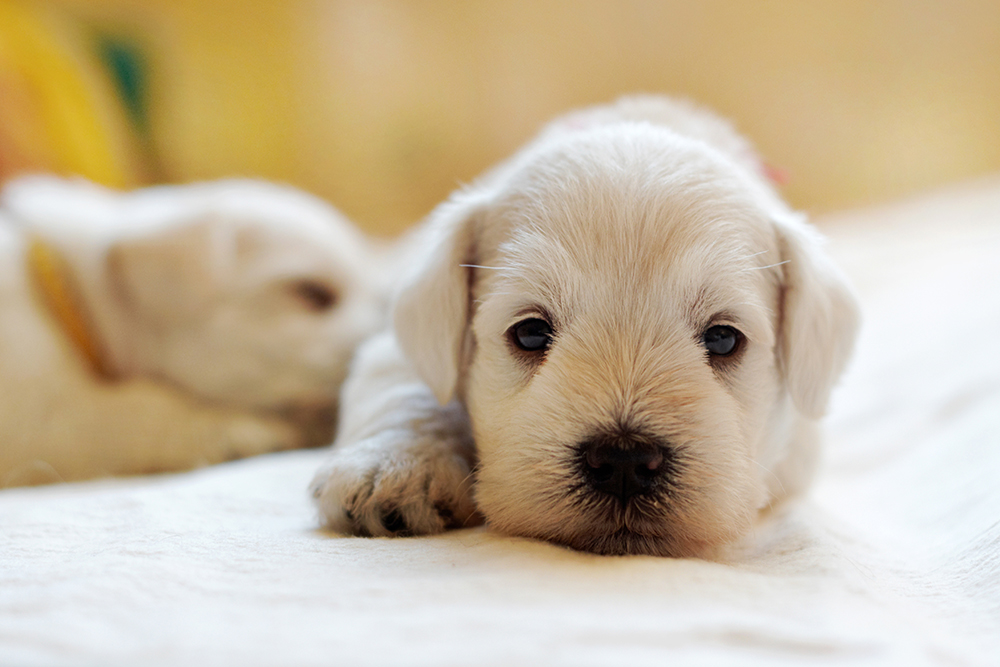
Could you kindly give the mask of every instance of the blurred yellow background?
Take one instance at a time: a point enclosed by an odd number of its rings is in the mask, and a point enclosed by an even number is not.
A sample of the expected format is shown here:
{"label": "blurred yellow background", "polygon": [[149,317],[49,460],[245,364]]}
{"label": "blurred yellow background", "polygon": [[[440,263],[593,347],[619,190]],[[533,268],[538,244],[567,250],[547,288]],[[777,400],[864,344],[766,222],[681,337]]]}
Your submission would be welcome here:
{"label": "blurred yellow background", "polygon": [[[2,41],[15,42],[11,9],[30,14],[35,29],[49,31],[54,49],[83,68],[77,84],[96,100],[88,118],[109,150],[104,179],[120,185],[252,175],[293,183],[326,197],[369,231],[391,234],[418,219],[459,184],[516,149],[550,117],[572,107],[610,100],[626,92],[667,92],[692,97],[730,116],[768,159],[791,174],[785,192],[794,205],[816,212],[882,200],[926,187],[1000,169],[1000,3],[996,0],[792,1],[570,0],[300,0],[248,2],[201,0],[0,0],[0,65],[1,155],[0,174],[45,166],[66,171],[72,159],[57,160],[37,137],[69,122],[55,113],[35,129],[30,104],[12,112],[13,91],[38,89],[46,73],[10,74],[33,59]],[[122,103],[121,79],[107,83],[108,62],[141,70]],[[75,152],[93,161],[94,152],[82,142]],[[45,104],[56,109],[70,104],[58,99]],[[94,57],[96,39],[107,48]]]}

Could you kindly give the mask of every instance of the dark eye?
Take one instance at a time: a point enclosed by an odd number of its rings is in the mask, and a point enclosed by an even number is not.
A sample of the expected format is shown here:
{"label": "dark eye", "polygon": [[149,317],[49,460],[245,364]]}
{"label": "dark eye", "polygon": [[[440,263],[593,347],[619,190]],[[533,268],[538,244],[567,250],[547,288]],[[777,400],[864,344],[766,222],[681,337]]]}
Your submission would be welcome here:
{"label": "dark eye", "polygon": [[307,308],[315,312],[321,312],[326,311],[333,307],[337,301],[337,295],[333,288],[321,282],[310,280],[302,280],[296,282],[291,285],[291,289],[295,296],[301,300]]}
{"label": "dark eye", "polygon": [[717,356],[728,356],[732,354],[737,350],[742,334],[737,330],[732,327],[723,325],[717,325],[709,328],[703,334],[703,344],[708,352],[712,355]]}
{"label": "dark eye", "polygon": [[530,318],[515,324],[510,330],[510,336],[515,345],[522,350],[532,352],[543,351],[549,347],[552,339],[552,329],[548,322],[539,318]]}

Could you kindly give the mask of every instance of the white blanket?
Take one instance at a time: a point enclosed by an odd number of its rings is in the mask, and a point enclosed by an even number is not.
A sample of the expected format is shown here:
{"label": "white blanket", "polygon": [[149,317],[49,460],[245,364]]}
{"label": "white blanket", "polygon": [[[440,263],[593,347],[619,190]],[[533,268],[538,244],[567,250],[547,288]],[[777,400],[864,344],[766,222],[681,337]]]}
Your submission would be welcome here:
{"label": "white blanket", "polygon": [[778,511],[758,528],[749,552],[729,563],[635,557],[597,557],[538,542],[498,536],[485,529],[463,530],[432,538],[382,539],[350,538],[319,531],[304,487],[325,454],[313,451],[274,455],[177,475],[0,491],[0,665],[412,665],[935,664],[1000,664],[1000,177],[904,203],[820,220],[836,255],[859,289],[866,317],[856,358],[827,418],[826,464],[810,497]]}

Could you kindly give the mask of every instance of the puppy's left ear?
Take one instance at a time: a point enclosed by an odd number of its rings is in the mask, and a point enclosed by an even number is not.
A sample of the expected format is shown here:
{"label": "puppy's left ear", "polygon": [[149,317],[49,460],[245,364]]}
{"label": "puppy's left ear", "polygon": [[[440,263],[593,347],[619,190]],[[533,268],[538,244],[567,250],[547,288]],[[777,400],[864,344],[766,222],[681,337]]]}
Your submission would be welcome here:
{"label": "puppy's left ear", "polygon": [[425,242],[413,271],[404,280],[393,307],[393,324],[398,342],[404,354],[441,404],[447,404],[455,394],[463,361],[463,350],[470,311],[470,285],[473,270],[467,266],[475,262],[475,236],[478,220],[485,211],[484,198],[480,193],[462,192],[440,206],[432,213]]}
{"label": "puppy's left ear", "polygon": [[842,373],[853,349],[859,322],[859,313],[856,300],[844,276],[823,250],[820,236],[798,221],[781,221],[776,223],[778,242],[783,263],[782,314],[779,349],[784,376],[794,404],[800,413],[815,420],[824,414],[832,388]]}

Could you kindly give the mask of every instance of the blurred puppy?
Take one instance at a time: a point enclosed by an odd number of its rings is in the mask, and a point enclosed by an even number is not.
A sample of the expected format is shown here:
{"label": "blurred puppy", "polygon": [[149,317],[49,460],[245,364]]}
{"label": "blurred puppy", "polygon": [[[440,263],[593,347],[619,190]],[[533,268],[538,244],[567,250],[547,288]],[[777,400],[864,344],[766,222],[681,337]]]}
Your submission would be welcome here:
{"label": "blurred puppy", "polygon": [[855,303],[842,277],[822,252],[816,234],[774,194],[750,146],[718,118],[687,103],[646,96],[575,113],[555,121],[533,143],[480,182],[456,194],[430,217],[427,247],[394,306],[394,329],[364,345],[344,390],[342,422],[332,455],[312,486],[325,521],[335,529],[374,535],[429,533],[484,517],[492,527],[509,534],[537,537],[602,554],[706,555],[746,534],[759,511],[806,486],[814,462],[815,424],[852,349],[857,319]]}
{"label": "blurred puppy", "polygon": [[3,192],[0,225],[0,485],[179,469],[279,449],[328,443],[332,437],[336,396],[356,344],[384,323],[370,244],[337,212],[319,200],[296,190],[260,182],[234,181],[151,188],[123,195],[80,180],[28,177],[9,184]]}

